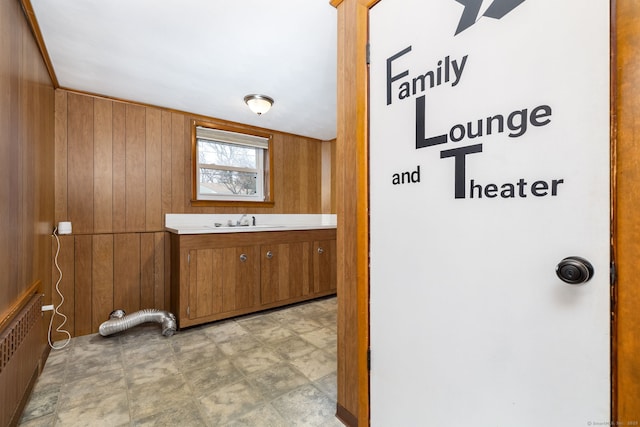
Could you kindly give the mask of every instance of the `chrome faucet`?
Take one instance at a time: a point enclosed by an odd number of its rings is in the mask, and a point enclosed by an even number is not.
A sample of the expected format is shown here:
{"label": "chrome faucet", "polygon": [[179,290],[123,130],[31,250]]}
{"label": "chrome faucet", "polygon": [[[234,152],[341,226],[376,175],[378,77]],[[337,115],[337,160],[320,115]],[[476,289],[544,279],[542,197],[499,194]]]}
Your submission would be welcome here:
{"label": "chrome faucet", "polygon": [[242,223],[245,217],[247,217],[247,214],[243,214],[240,218],[239,220],[238,218],[236,225],[239,226],[243,225]]}

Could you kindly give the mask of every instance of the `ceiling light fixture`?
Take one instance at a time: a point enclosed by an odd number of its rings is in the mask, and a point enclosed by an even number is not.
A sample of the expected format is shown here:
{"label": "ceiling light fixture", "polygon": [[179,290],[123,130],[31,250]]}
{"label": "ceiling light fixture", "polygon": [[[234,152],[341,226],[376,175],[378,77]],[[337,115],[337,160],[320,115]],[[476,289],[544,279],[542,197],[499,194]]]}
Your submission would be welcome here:
{"label": "ceiling light fixture", "polygon": [[251,94],[244,97],[245,102],[253,112],[259,115],[266,113],[270,109],[274,102],[273,98],[263,95],[255,94]]}

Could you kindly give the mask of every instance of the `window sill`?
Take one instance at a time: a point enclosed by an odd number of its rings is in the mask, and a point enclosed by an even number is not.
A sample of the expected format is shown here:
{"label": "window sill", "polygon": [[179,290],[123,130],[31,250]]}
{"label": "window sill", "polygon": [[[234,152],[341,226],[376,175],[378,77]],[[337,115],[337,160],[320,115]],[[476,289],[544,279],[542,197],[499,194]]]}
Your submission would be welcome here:
{"label": "window sill", "polygon": [[215,200],[191,200],[191,206],[198,207],[218,207],[222,206],[229,207],[266,207],[271,208],[275,206],[275,202],[271,201],[253,201]]}

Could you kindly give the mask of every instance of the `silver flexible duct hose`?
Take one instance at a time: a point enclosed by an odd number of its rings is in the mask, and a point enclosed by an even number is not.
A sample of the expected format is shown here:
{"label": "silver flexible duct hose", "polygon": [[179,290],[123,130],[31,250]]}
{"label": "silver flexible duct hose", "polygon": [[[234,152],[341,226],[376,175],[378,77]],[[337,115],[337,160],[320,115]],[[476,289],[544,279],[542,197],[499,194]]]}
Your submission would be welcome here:
{"label": "silver flexible duct hose", "polygon": [[175,316],[169,312],[156,309],[144,309],[126,316],[124,310],[115,310],[110,315],[110,319],[102,323],[99,328],[99,335],[106,336],[123,331],[143,323],[154,322],[162,324],[162,335],[167,336],[172,336],[175,332],[177,328],[177,324]]}

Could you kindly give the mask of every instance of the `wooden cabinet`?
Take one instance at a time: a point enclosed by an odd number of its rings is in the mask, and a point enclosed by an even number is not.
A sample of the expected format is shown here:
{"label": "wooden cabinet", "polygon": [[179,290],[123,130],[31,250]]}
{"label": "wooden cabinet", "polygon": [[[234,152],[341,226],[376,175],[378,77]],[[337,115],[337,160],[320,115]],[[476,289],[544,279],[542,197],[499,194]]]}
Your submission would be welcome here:
{"label": "wooden cabinet", "polygon": [[312,289],[311,280],[312,259],[311,254],[311,243],[307,241],[271,244],[261,246],[261,304],[267,304],[290,300],[309,295]]}
{"label": "wooden cabinet", "polygon": [[335,293],[336,285],[335,230],[319,230],[224,233],[171,235],[171,310],[176,316],[181,328],[306,300]]}
{"label": "wooden cabinet", "polygon": [[336,248],[336,239],[315,241],[313,248],[314,264],[313,282],[314,292],[318,293],[331,291],[335,291],[337,286],[337,271]]}
{"label": "wooden cabinet", "polygon": [[190,321],[227,312],[232,312],[252,307],[259,303],[260,299],[259,286],[259,248],[255,246],[202,249],[189,249],[187,261],[189,271],[188,282],[188,301],[186,313]]}

